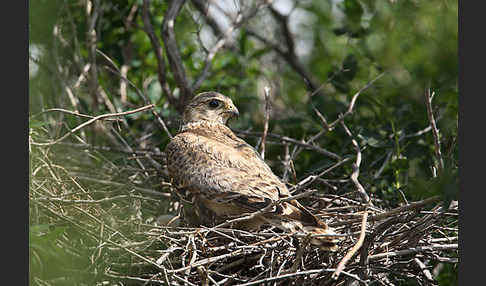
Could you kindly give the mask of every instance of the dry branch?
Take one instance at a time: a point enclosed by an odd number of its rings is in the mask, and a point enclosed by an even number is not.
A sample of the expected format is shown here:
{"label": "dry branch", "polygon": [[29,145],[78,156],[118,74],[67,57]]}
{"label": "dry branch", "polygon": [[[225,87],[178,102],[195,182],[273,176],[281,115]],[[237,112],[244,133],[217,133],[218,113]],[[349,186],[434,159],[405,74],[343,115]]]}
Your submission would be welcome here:
{"label": "dry branch", "polygon": [[[339,155],[318,146],[309,144],[290,137],[272,133],[268,133],[267,136],[273,138],[277,139],[283,142],[291,143],[299,146],[305,149],[312,150],[322,154],[331,158],[337,161],[341,160],[342,159]],[[232,129],[234,132],[241,136],[256,136],[260,137],[264,134],[262,132],[258,132],[248,131],[244,130]]]}
{"label": "dry branch", "polygon": [[265,110],[264,115],[265,113],[264,123],[264,127],[263,134],[261,138],[260,149],[260,154],[263,160],[265,157],[265,144],[268,131],[269,120],[270,112],[270,99],[269,101],[270,93],[270,89],[267,85],[264,89],[265,105]]}
{"label": "dry branch", "polygon": [[[107,70],[118,76],[124,81],[128,83],[144,101],[147,105],[150,105],[151,103],[147,96],[132,82],[122,74],[120,70],[117,66],[112,59],[111,59],[105,54],[99,50],[96,51],[105,58],[112,66],[112,68],[106,66]],[[157,120],[162,129],[166,133],[169,138],[172,138],[170,131],[169,131],[165,122],[160,116],[154,109],[151,109],[151,111],[154,116]]]}
{"label": "dry branch", "polygon": [[175,107],[181,112],[187,101],[193,96],[191,87],[186,75],[185,69],[181,58],[179,49],[177,45],[174,28],[176,19],[181,9],[185,2],[185,0],[173,0],[169,2],[169,6],[163,20],[162,27],[162,37],[170,67],[175,80],[180,92],[179,104]]}
{"label": "dry branch", "polygon": [[434,150],[437,162],[436,166],[439,174],[441,173],[444,167],[444,164],[440,148],[440,141],[439,132],[437,128],[436,123],[433,112],[432,105],[432,99],[434,95],[434,93],[430,94],[430,88],[427,88],[425,94],[425,102],[427,110],[427,113],[431,128],[433,133],[434,141]]}
{"label": "dry branch", "polygon": [[[204,61],[204,66],[202,71],[194,82],[191,87],[193,91],[197,90],[201,85],[205,79],[209,76],[209,71],[212,65],[212,61],[216,54],[226,43],[231,37],[234,31],[240,27],[250,19],[255,16],[260,9],[264,6],[268,5],[271,1],[262,1],[256,5],[243,14],[241,13],[238,14],[231,25],[222,34],[218,40],[214,45],[208,52]],[[199,1],[193,1],[196,5],[200,9],[201,4],[196,3]],[[204,13],[206,15],[208,14]]]}
{"label": "dry branch", "polygon": [[150,6],[150,0],[143,0],[142,16],[144,25],[144,30],[147,34],[149,38],[157,60],[157,69],[158,79],[161,86],[168,99],[171,104],[176,105],[176,99],[174,98],[172,93],[167,82],[165,61],[162,54],[162,48],[158,38],[155,34],[151,21]]}
{"label": "dry branch", "polygon": [[77,131],[89,125],[98,120],[99,120],[111,117],[123,116],[143,111],[149,109],[153,108],[154,106],[153,104],[138,108],[134,110],[123,112],[118,113],[104,114],[94,117],[91,119],[84,122],[73,129],[72,129],[64,135],[54,141],[42,143],[32,142],[33,145],[44,146],[53,145],[62,141]]}

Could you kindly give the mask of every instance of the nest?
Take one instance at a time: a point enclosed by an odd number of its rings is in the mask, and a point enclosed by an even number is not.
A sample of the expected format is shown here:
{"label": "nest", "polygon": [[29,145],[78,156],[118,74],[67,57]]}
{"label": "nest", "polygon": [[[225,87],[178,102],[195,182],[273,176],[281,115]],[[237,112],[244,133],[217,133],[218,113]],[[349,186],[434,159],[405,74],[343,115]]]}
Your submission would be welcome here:
{"label": "nest", "polygon": [[[421,285],[435,285],[434,272],[438,266],[458,264],[458,209],[456,201],[445,207],[439,197],[431,197],[420,201],[404,202],[392,208],[388,207],[381,201],[372,199],[372,205],[364,204],[351,193],[344,195],[323,194],[312,190],[301,190],[301,194],[310,194],[299,200],[341,235],[338,252],[328,252],[317,249],[308,243],[310,237],[300,233],[283,233],[271,226],[255,233],[226,227],[185,227],[184,222],[178,218],[179,201],[170,191],[170,184],[158,180],[157,176],[148,176],[149,180],[136,187],[134,174],[142,170],[129,167],[110,169],[109,164],[103,165],[102,172],[95,170],[90,174],[57,162],[47,148],[36,148],[31,159],[33,173],[30,193],[31,219],[50,228],[69,225],[55,239],[60,248],[82,262],[84,268],[76,270],[91,276],[90,285],[104,285],[109,282],[118,285],[391,285],[406,281]],[[42,255],[32,250],[31,270],[45,267]],[[33,280],[48,282],[50,278],[38,276]],[[133,183],[116,183],[129,177]],[[158,185],[159,191],[142,186]],[[99,177],[100,173],[110,174],[110,179]],[[39,237],[45,236],[49,231],[35,233]],[[155,170],[145,169],[149,173]]]}
{"label": "nest", "polygon": [[430,210],[426,207],[439,199],[434,197],[421,201],[410,203],[388,211],[375,207],[368,208],[368,220],[365,231],[365,238],[359,250],[351,254],[348,264],[337,278],[335,274],[337,266],[355,245],[360,234],[363,220],[363,204],[353,200],[335,196],[322,196],[310,198],[314,203],[327,205],[321,216],[344,237],[337,252],[328,252],[319,250],[308,244],[308,237],[303,234],[285,234],[271,228],[258,232],[249,232],[227,228],[198,228],[162,227],[152,228],[146,232],[153,240],[162,243],[166,248],[162,255],[150,257],[162,270],[155,279],[165,282],[194,285],[262,285],[273,281],[279,285],[342,285],[344,281],[361,283],[366,285],[373,281],[380,281],[385,284],[393,285],[389,280],[396,281],[405,278],[411,278],[422,284],[435,284],[430,270],[424,265],[432,260],[457,263],[457,236],[449,236],[444,234],[458,231],[454,227],[457,208],[445,209],[438,204]]}

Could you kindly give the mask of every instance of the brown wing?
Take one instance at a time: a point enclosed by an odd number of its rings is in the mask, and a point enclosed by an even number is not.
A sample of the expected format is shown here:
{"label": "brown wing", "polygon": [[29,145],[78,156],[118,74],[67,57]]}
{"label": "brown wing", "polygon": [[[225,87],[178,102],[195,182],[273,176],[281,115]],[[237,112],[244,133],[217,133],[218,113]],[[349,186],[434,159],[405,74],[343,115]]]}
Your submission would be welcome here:
{"label": "brown wing", "polygon": [[197,194],[202,194],[207,199],[223,203],[234,202],[251,211],[262,208],[261,203],[269,204],[268,202],[277,200],[283,196],[289,195],[285,185],[272,173],[270,169],[258,156],[251,146],[246,144],[236,148],[205,136],[191,132],[177,134],[168,145],[166,150],[169,173],[178,188],[191,190]]}

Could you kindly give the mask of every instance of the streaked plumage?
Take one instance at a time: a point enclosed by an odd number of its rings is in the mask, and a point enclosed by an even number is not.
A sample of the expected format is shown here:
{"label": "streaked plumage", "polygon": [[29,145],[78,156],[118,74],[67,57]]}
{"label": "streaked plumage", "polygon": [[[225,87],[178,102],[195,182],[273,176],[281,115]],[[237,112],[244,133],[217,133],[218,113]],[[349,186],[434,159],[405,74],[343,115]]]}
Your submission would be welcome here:
{"label": "streaked plumage", "polygon": [[[225,125],[228,119],[239,114],[230,98],[215,92],[206,92],[197,95],[187,105],[183,115],[183,124],[180,131],[171,141],[166,148],[168,171],[174,185],[180,193],[188,193],[192,196],[196,214],[197,223],[209,226],[217,224],[229,219],[260,210],[277,200],[290,196],[288,189],[261,158],[254,148],[238,137]],[[295,200],[281,203],[269,211],[241,224],[235,227],[250,229],[258,229],[264,224],[274,225],[285,231],[324,234],[330,234],[334,233],[326,224],[313,215]],[[311,243],[318,246],[322,249],[331,250],[336,250],[336,238],[326,237],[312,239]]]}

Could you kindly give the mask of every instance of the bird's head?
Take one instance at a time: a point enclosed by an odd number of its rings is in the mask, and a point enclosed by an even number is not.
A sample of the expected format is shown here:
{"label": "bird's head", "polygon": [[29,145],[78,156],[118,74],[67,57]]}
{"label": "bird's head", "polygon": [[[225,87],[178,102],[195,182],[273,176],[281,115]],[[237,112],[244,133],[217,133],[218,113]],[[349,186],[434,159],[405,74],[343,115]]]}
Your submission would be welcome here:
{"label": "bird's head", "polygon": [[217,92],[209,91],[211,92],[204,92],[197,95],[188,102],[183,113],[183,125],[192,122],[203,121],[201,120],[225,124],[231,118],[239,115],[239,111],[233,103],[231,99]]}

